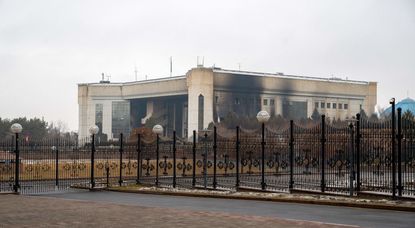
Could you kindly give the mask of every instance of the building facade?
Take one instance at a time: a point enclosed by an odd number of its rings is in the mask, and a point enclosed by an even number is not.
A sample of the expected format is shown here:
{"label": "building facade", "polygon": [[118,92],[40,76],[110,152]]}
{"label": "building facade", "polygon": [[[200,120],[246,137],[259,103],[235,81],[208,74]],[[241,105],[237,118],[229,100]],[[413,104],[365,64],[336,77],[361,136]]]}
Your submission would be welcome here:
{"label": "building facade", "polygon": [[231,111],[238,115],[255,116],[259,110],[266,110],[272,115],[280,115],[285,118],[294,119],[310,118],[315,108],[320,114],[324,114],[331,119],[343,119],[350,118],[363,109],[368,114],[374,113],[374,109],[377,99],[377,82],[370,82],[287,75],[280,73],[275,74],[227,70],[219,68],[212,68],[198,67],[190,70],[183,76],[122,83],[110,83],[106,81],[78,85],[79,123],[79,137],[87,137],[89,126],[98,125],[102,134],[106,135],[108,139],[117,139],[120,132],[128,134],[132,128],[137,128],[150,121],[160,124],[164,127],[166,135],[170,135],[174,129],[180,137],[187,137],[191,135],[193,130],[200,130],[206,128],[212,122],[219,122]]}

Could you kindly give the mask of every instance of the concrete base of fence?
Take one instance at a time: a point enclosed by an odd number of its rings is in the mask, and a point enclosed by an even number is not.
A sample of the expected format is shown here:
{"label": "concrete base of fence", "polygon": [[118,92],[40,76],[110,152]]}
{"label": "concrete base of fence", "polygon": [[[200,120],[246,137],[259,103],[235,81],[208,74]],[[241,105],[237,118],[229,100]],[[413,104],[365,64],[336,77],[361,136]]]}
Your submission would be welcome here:
{"label": "concrete base of fence", "polygon": [[313,194],[300,194],[278,193],[256,192],[247,192],[249,191],[239,192],[222,191],[202,190],[176,189],[162,188],[138,186],[127,186],[123,187],[111,187],[106,190],[113,191],[131,193],[165,195],[179,196],[196,197],[215,198],[228,199],[247,200],[266,201],[290,203],[311,204],[352,207],[362,208],[379,209],[415,212],[415,202],[411,200],[407,201],[399,200],[392,201],[387,199],[374,199],[358,197],[351,197],[337,196]]}
{"label": "concrete base of fence", "polygon": [[20,194],[20,192],[16,192],[18,193],[14,192],[10,191],[12,192],[0,192],[0,195],[15,194],[17,195]]}

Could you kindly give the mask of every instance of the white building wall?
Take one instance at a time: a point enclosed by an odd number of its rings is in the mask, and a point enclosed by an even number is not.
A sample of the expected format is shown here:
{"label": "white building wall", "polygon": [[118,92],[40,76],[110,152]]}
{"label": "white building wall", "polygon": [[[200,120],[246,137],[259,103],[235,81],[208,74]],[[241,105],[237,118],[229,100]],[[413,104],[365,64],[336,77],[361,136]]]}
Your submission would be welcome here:
{"label": "white building wall", "polygon": [[79,86],[78,89],[78,95],[79,113],[78,117],[79,119],[79,123],[78,134],[79,140],[88,136],[88,90],[88,86]]}
{"label": "white building wall", "polygon": [[213,122],[213,96],[214,98],[213,89],[213,71],[208,68],[194,68],[187,73],[188,100],[188,136],[191,136],[193,134],[193,130],[199,130],[198,121],[198,116],[199,112],[198,110],[199,104],[198,106],[199,95],[203,95],[204,99],[203,128],[208,128],[209,123]]}

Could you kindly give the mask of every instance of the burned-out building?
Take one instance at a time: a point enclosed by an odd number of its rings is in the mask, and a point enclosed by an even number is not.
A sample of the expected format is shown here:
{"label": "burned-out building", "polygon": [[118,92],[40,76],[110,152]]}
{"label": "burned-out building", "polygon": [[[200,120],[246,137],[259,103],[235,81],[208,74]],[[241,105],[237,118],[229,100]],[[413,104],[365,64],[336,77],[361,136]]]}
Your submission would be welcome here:
{"label": "burned-out building", "polygon": [[324,78],[288,75],[281,73],[265,73],[229,70],[218,68],[197,67],[190,70],[184,76],[120,83],[107,82],[78,84],[79,123],[79,137],[87,137],[89,126],[98,125],[103,133],[110,139],[117,139],[120,132],[128,134],[132,128],[140,127],[148,121],[153,121],[162,125],[165,130],[165,134],[170,135],[174,129],[180,137],[186,137],[191,135],[193,130],[199,130],[205,128],[212,122],[219,122],[231,111],[238,115],[255,116],[259,110],[266,110],[272,115],[280,115],[286,118],[295,119],[309,118],[315,110],[331,119],[344,119],[352,117],[362,109],[368,114],[373,113],[377,98],[377,82],[344,80],[336,78]]}

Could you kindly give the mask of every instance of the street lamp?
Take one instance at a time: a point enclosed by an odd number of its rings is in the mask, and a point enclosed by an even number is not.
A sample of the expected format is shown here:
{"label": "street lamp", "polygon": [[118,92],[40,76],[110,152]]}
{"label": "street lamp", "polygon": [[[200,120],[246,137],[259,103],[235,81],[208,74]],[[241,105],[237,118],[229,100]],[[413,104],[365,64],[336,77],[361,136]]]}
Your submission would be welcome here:
{"label": "street lamp", "polygon": [[396,170],[396,150],[395,145],[396,139],[396,135],[395,131],[396,127],[395,105],[395,98],[391,98],[389,103],[391,104],[392,112],[392,117],[391,115],[392,121],[392,133],[391,131],[392,137],[392,145],[391,143],[392,151],[392,162],[391,160],[392,166],[392,174],[393,172],[392,179],[392,198],[395,199],[396,199],[396,174],[395,176]]}
{"label": "street lamp", "polygon": [[265,123],[269,121],[270,116],[268,112],[263,110],[263,111],[258,112],[257,117],[258,122],[261,123],[262,127],[262,143],[261,141],[262,150],[261,175],[262,173],[261,186],[262,190],[264,190],[266,189],[265,176]]}
{"label": "street lamp", "polygon": [[95,145],[95,133],[96,135],[99,131],[99,127],[95,125],[89,128],[89,132],[91,135],[91,181],[90,179],[91,188],[93,188],[95,187],[94,172],[94,163]]}
{"label": "street lamp", "polygon": [[21,125],[19,123],[15,123],[11,125],[11,129],[10,127],[12,133],[17,134],[21,133],[23,129]]}
{"label": "street lamp", "polygon": [[56,146],[52,146],[51,148],[52,152],[55,152],[55,190],[57,190],[59,185],[59,154],[58,147]]}
{"label": "street lamp", "polygon": [[[354,168],[355,163],[354,159],[355,155],[355,134],[354,129],[355,123],[359,120],[355,119],[348,119],[347,121],[349,122],[350,136],[351,137],[350,144],[351,150],[349,153],[350,166],[349,175],[349,195],[352,196],[353,196],[354,192],[355,182],[356,177],[355,174],[355,166]],[[357,185],[359,185],[359,180],[357,180]],[[356,155],[356,157],[358,156],[360,155]]]}
{"label": "street lamp", "polygon": [[89,132],[92,136],[98,133],[99,131],[99,127],[95,125],[93,127],[92,125],[89,129]]}
{"label": "street lamp", "polygon": [[159,169],[159,140],[160,134],[163,134],[163,128],[162,126],[157,124],[157,125],[154,126],[152,130],[153,133],[156,134],[157,138],[156,145],[156,178],[155,185],[158,186],[159,182],[158,183]]}
{"label": "street lamp", "polygon": [[11,132],[15,134],[15,174],[15,183],[13,187],[14,191],[17,193],[20,187],[19,182],[19,168],[20,164],[19,147],[18,139],[19,133],[21,133],[23,129],[21,125],[19,123],[15,123],[11,125]]}

